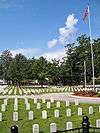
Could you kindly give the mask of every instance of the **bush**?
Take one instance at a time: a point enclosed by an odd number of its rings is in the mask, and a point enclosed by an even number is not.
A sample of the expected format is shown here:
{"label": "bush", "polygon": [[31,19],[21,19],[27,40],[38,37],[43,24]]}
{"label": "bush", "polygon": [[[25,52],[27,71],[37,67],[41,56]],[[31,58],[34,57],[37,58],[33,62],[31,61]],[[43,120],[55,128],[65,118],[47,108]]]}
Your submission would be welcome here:
{"label": "bush", "polygon": [[100,93],[98,93],[97,96],[100,97]]}

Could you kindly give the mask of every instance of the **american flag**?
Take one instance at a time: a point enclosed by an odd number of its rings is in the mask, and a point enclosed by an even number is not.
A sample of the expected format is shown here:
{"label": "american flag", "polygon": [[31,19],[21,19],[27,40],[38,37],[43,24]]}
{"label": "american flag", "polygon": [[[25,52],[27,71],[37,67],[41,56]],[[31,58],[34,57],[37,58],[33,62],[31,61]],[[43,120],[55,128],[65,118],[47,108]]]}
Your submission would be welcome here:
{"label": "american flag", "polygon": [[85,22],[88,18],[89,12],[89,7],[86,7],[83,15],[83,19]]}

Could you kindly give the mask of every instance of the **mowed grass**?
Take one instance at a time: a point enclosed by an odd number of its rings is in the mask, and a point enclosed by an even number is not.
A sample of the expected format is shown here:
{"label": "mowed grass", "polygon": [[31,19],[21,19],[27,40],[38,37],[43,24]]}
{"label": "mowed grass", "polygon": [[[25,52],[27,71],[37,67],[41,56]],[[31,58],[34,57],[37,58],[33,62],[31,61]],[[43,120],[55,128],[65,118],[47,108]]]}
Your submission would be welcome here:
{"label": "mowed grass", "polygon": [[[96,120],[96,119],[100,119],[100,114],[98,108],[99,108],[99,104],[87,104],[83,103],[78,106],[76,106],[75,107],[74,103],[70,103],[72,104],[68,107],[65,106],[65,102],[62,101],[61,103],[61,107],[59,108],[56,107],[56,100],[55,102],[51,104],[51,108],[49,109],[46,108],[46,103],[42,103],[41,99],[40,101],[39,99],[38,102],[41,102],[41,109],[36,109],[36,105],[37,106],[32,99],[30,99],[28,100],[31,106],[31,109],[34,113],[34,120],[29,121],[28,118],[28,111],[26,111],[25,106],[24,99],[20,99],[18,100],[18,104],[19,110],[18,108],[19,117],[19,121],[17,122],[13,122],[12,115],[13,117],[13,111],[14,113],[13,107],[14,103],[14,99],[9,99],[8,101],[7,110],[5,112],[1,112],[3,113],[3,120],[4,121],[0,122],[0,133],[9,133],[11,125],[16,124],[18,125],[19,129],[19,133],[32,133],[32,125],[35,124],[39,124],[40,128],[40,132],[47,133],[51,132],[50,131],[50,123],[56,123],[57,125],[57,129],[60,130],[64,130],[66,127],[66,122],[68,121],[72,121],[73,123],[73,128],[80,127],[81,127],[82,119],[82,118],[85,114],[86,115],[88,116],[90,120],[91,126],[95,126]],[[48,118],[46,120],[42,119],[42,112],[43,110],[47,110],[48,114]],[[77,113],[77,111],[78,107],[82,107],[83,109],[83,116],[78,116]],[[60,111],[60,116],[59,118],[55,118],[54,115],[54,111],[55,109],[59,109]],[[88,113],[88,109],[90,105],[92,105],[94,109],[94,111],[93,115],[89,115]],[[72,116],[71,117],[67,117],[66,114],[66,110],[67,108],[71,108],[72,112]],[[0,100],[0,105],[3,104],[3,99]]]}

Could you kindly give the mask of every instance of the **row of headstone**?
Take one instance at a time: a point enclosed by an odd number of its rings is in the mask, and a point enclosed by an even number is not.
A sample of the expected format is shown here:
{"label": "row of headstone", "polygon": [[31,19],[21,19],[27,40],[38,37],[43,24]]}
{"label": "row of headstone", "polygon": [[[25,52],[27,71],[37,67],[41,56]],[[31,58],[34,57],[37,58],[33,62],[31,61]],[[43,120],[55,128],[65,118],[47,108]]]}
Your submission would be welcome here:
{"label": "row of headstone", "polygon": [[[1,92],[0,90],[0,93],[4,94],[8,94],[6,93],[11,94],[14,92],[14,95],[16,95],[18,89],[20,95],[24,94],[28,95],[26,94],[32,94],[30,93],[37,94],[43,93],[47,92],[45,93],[54,92],[75,92],[79,91],[77,92],[82,91],[89,91],[94,89],[90,87],[86,88],[81,87],[77,86],[72,87],[74,86],[70,87],[69,86],[67,87],[59,87],[61,88],[54,86],[56,87],[52,86],[54,87],[50,87],[48,90],[48,88],[42,89],[32,89],[26,88],[16,89],[16,87],[7,87],[7,88],[2,90]],[[97,88],[95,88],[96,93],[98,91],[100,90]]]}
{"label": "row of headstone", "polygon": [[[58,132],[57,131],[57,124],[55,123],[51,123],[50,126],[50,133]],[[33,127],[32,131],[34,131],[31,133],[39,133],[40,131],[40,129],[39,124],[34,124]],[[66,130],[69,130],[73,128],[73,123],[71,122],[66,122]],[[100,128],[100,119],[97,119],[96,122],[96,127],[99,128]]]}
{"label": "row of headstone", "polygon": [[[13,121],[18,121],[18,112],[13,112]],[[47,112],[48,111],[44,110],[42,112],[42,119],[47,119]],[[33,120],[33,111],[29,111],[28,114],[28,118],[29,120]],[[54,117],[56,117],[56,118],[60,116],[60,112],[57,108],[54,112]],[[66,111],[66,115],[67,117],[71,117],[71,110],[69,107]],[[82,108],[79,107],[78,110],[78,116],[82,116]],[[92,114],[93,113],[93,109],[90,105],[89,110],[90,111],[89,114]],[[98,122],[97,121],[97,123],[98,123]]]}
{"label": "row of headstone", "polygon": [[[50,126],[50,133],[58,132],[57,131],[57,124],[55,123],[51,123]],[[33,127],[33,132],[31,133],[39,133],[40,132],[39,128],[39,124],[34,124]],[[66,129],[68,130],[73,128],[72,123],[73,122],[66,122]]]}

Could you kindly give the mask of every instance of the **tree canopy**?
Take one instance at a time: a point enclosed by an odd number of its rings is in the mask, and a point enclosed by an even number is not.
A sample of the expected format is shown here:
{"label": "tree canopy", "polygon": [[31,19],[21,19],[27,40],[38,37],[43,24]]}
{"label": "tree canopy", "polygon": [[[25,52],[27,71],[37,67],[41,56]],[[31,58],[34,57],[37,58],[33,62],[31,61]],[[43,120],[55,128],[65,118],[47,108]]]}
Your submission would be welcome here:
{"label": "tree canopy", "polygon": [[[37,80],[39,84],[43,85],[44,84],[51,84],[55,85],[59,84],[66,85],[71,85],[82,84],[80,83],[84,82],[84,61],[86,61],[86,66],[87,82],[90,83],[92,79],[92,74],[91,55],[91,49],[90,38],[85,35],[81,35],[83,36],[78,37],[76,42],[71,44],[67,44],[65,47],[66,51],[66,54],[61,63],[59,60],[52,60],[51,62],[47,60],[43,57],[36,59],[34,57],[31,59],[29,59],[20,53],[21,54],[16,54],[16,55],[14,58],[9,50],[4,50],[0,56],[0,77],[1,79],[5,79],[8,83],[17,84],[15,85],[20,85],[24,82],[27,81],[33,81]],[[95,72],[95,78],[99,78],[100,76],[100,38],[98,38],[93,40],[93,45]]]}

